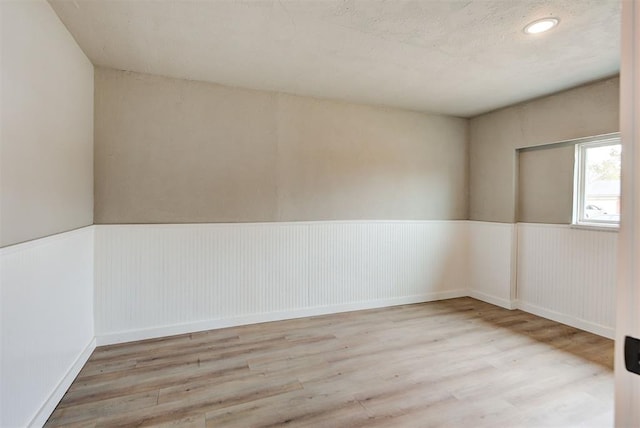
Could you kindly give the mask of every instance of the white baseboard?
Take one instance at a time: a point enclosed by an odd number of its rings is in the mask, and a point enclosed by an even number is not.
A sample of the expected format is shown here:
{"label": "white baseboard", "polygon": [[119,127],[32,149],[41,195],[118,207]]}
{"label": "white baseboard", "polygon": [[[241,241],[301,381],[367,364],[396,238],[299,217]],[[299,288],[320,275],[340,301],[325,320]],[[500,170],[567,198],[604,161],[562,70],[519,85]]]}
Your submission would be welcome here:
{"label": "white baseboard", "polygon": [[615,329],[610,327],[604,326],[598,324],[550,310],[534,305],[519,301],[517,304],[517,308],[523,311],[548,319],[583,330],[611,339],[615,339]]}
{"label": "white baseboard", "polygon": [[497,297],[479,291],[473,290],[468,291],[468,296],[478,300],[498,306],[506,309],[513,310],[518,308],[516,301],[508,300],[503,298]]}
{"label": "white baseboard", "polygon": [[388,299],[358,302],[337,305],[314,307],[290,311],[255,314],[223,319],[208,320],[190,323],[119,332],[102,335],[96,337],[97,346],[101,346],[175,335],[259,323],[345,312],[395,306],[399,305],[420,303],[468,296],[467,290],[461,289],[452,291],[436,292],[427,294]]}
{"label": "white baseboard", "polygon": [[42,427],[46,422],[83,367],[86,363],[96,347],[96,338],[93,338],[81,353],[76,359],[65,375],[61,380],[53,392],[30,423],[28,427]]}

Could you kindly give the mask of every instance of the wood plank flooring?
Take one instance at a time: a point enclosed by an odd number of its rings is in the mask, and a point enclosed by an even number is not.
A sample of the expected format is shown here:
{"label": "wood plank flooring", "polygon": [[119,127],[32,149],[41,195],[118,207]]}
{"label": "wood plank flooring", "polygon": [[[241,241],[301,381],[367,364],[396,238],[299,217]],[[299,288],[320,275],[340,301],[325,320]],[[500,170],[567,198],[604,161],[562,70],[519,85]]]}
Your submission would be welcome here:
{"label": "wood plank flooring", "polygon": [[52,415],[45,426],[104,427],[158,426],[169,427],[266,427],[286,426],[307,427],[511,427],[584,426],[605,427],[613,425],[613,341],[519,311],[508,311],[467,297],[451,300],[244,326],[97,348]]}

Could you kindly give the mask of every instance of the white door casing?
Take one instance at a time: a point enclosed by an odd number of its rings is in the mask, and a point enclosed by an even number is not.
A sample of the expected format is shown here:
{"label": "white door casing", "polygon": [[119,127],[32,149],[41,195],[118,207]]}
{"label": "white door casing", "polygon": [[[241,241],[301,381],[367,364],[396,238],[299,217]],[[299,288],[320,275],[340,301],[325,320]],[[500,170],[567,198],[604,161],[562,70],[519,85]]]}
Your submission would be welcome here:
{"label": "white door casing", "polygon": [[640,146],[640,2],[636,0],[622,0],[622,36],[620,94],[620,125],[623,148],[622,165],[622,210],[619,240],[616,342],[615,347],[615,427],[640,427],[640,376],[626,371],[624,359],[624,341],[626,336],[640,337]]}

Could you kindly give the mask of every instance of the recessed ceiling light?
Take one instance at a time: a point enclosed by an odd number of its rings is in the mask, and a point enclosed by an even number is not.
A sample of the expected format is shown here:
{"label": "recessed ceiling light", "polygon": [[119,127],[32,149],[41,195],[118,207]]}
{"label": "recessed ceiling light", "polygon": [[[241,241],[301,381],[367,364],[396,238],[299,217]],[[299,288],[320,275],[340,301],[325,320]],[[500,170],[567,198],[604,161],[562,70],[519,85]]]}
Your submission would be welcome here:
{"label": "recessed ceiling light", "polygon": [[548,31],[558,25],[560,19],[554,18],[543,18],[530,23],[524,27],[524,32],[527,34],[537,34]]}

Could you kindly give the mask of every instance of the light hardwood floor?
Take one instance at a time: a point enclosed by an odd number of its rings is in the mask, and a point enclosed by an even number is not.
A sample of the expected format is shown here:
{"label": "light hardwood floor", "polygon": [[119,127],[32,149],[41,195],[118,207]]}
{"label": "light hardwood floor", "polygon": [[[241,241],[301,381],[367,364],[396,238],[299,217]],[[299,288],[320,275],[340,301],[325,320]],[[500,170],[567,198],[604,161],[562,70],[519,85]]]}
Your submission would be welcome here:
{"label": "light hardwood floor", "polygon": [[315,427],[350,427],[361,426],[418,427],[613,426],[613,341],[519,311],[509,311],[469,298],[442,301],[245,326],[97,348],[45,426],[117,427],[122,426],[241,427],[308,426]]}

